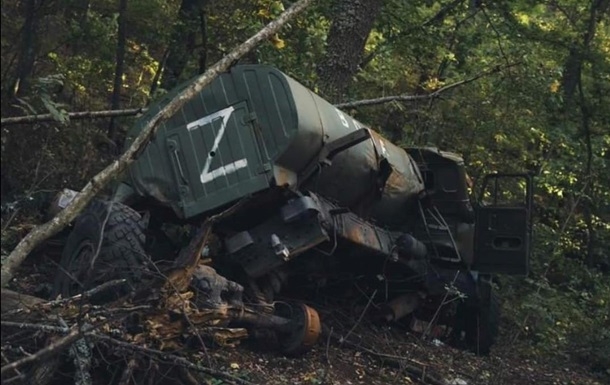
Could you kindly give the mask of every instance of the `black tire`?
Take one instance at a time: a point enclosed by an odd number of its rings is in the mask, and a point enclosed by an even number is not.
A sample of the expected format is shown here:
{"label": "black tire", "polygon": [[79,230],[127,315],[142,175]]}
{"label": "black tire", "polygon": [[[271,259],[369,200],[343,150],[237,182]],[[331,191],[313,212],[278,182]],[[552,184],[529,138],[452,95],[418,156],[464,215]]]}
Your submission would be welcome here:
{"label": "black tire", "polygon": [[499,331],[499,324],[501,307],[490,283],[485,281],[479,281],[478,285],[479,293],[479,298],[475,299],[469,299],[459,304],[456,311],[452,334],[450,343],[454,346],[472,351],[476,354],[485,356],[489,354],[493,345],[496,341]]}
{"label": "black tire", "polygon": [[[114,299],[132,289],[141,281],[145,274],[148,258],[144,247],[145,243],[144,225],[141,216],[131,208],[118,202],[108,202],[95,200],[77,217],[72,231],[69,236],[63,249],[60,267],[55,279],[54,288],[55,295],[60,294],[64,297],[75,295],[109,281],[117,279],[127,279],[126,284],[109,290],[94,298],[95,302],[102,302]],[[100,238],[103,233],[103,237],[100,244]]]}

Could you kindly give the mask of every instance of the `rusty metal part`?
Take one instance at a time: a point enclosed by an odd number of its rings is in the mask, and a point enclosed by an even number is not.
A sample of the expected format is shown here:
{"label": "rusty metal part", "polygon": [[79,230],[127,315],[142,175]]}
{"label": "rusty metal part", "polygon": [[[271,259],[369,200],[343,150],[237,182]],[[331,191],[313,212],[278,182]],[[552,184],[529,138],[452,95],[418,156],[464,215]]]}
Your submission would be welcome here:
{"label": "rusty metal part", "polygon": [[273,173],[276,185],[279,186],[287,186],[294,187],[297,183],[297,174],[293,171],[276,164],[273,167]]}
{"label": "rusty metal part", "polygon": [[306,322],[304,326],[304,332],[302,342],[301,344],[304,348],[309,349],[316,343],[321,333],[321,323],[318,314],[316,310],[306,305],[302,304],[302,308],[305,314]]}
{"label": "rusty metal part", "polygon": [[320,197],[316,197],[320,204],[329,215],[326,221],[328,227],[327,232],[331,234],[334,233],[341,238],[347,240],[351,243],[359,245],[362,249],[375,254],[380,254],[391,257],[394,241],[393,233],[389,231],[364,220],[353,213],[348,211],[345,212],[337,211],[337,207]]}
{"label": "rusty metal part", "polygon": [[419,298],[417,293],[406,293],[408,294],[401,295],[382,305],[380,313],[381,318],[388,322],[396,321],[406,316],[414,311],[418,306],[419,302]]}
{"label": "rusty metal part", "polygon": [[321,324],[319,316],[316,310],[302,303],[297,304],[280,304],[276,305],[276,314],[281,317],[290,318],[292,322],[291,330],[287,333],[280,334],[281,342],[281,348],[284,354],[291,355],[300,355],[310,350],[316,343],[321,333]]}

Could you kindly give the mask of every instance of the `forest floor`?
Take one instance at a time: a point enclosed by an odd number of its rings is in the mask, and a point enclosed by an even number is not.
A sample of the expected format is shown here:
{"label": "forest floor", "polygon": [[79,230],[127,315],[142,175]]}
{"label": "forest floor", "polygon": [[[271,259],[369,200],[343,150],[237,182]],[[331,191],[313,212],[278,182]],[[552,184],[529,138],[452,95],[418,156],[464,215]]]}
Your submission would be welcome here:
{"label": "forest floor", "polygon": [[[245,341],[236,347],[219,347],[209,346],[205,349],[175,351],[191,360],[242,379],[244,383],[278,385],[285,384],[326,384],[369,385],[388,384],[503,385],[541,384],[566,385],[598,385],[610,383],[610,377],[597,376],[582,365],[578,365],[565,358],[535,356],[527,351],[523,341],[514,342],[512,336],[502,335],[489,356],[480,357],[468,352],[452,348],[435,340],[427,341],[406,330],[403,326],[379,326],[368,321],[366,317],[359,317],[360,311],[352,307],[326,307],[316,304],[324,327],[322,335],[313,349],[302,356],[291,358],[274,352],[270,344],[263,348],[260,343]],[[12,289],[34,295],[49,283],[51,264],[28,263],[12,285]],[[210,377],[207,384],[216,385],[231,383]]]}
{"label": "forest floor", "polygon": [[349,340],[359,342],[346,344],[326,332],[314,349],[300,358],[287,358],[271,352],[263,352],[252,347],[245,346],[234,349],[222,349],[210,352],[212,361],[224,369],[255,383],[272,385],[289,384],[326,384],[371,385],[392,384],[503,385],[541,384],[566,385],[598,385],[610,383],[610,378],[597,377],[586,371],[584,367],[571,364],[566,360],[562,361],[541,357],[535,359],[523,355],[520,348],[502,339],[489,357],[482,357],[441,344],[436,344],[422,340],[400,328],[378,327],[364,323],[352,331]]}

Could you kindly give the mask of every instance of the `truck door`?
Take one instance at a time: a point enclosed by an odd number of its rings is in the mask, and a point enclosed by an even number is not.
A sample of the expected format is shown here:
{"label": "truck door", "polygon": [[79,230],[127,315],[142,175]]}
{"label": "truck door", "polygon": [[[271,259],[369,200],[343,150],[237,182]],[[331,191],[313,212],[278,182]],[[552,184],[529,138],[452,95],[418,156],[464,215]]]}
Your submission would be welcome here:
{"label": "truck door", "polygon": [[180,205],[186,218],[220,207],[238,199],[269,187],[268,166],[262,156],[253,124],[253,117],[244,101],[230,106],[207,113],[183,126],[174,127],[168,131],[166,147],[180,192]]}
{"label": "truck door", "polygon": [[532,201],[533,189],[532,176],[525,174],[490,174],[485,177],[477,203],[475,229],[475,261],[473,269],[485,274],[500,274],[527,275],[530,250]]}

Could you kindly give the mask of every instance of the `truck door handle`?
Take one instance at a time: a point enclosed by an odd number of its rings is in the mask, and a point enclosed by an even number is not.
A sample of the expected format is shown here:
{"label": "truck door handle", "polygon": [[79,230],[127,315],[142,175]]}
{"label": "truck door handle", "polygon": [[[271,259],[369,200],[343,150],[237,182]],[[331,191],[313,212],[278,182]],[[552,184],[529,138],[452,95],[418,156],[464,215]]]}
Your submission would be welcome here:
{"label": "truck door handle", "polygon": [[174,140],[168,140],[168,147],[174,159],[174,171],[178,171],[178,175],[182,184],[187,185],[188,182],[180,161],[179,150],[177,144]]}
{"label": "truck door handle", "polygon": [[184,184],[188,184],[188,182],[186,179],[186,177],[181,164],[180,161],[178,149],[174,149],[173,153],[177,167],[178,167],[179,174],[183,183]]}

